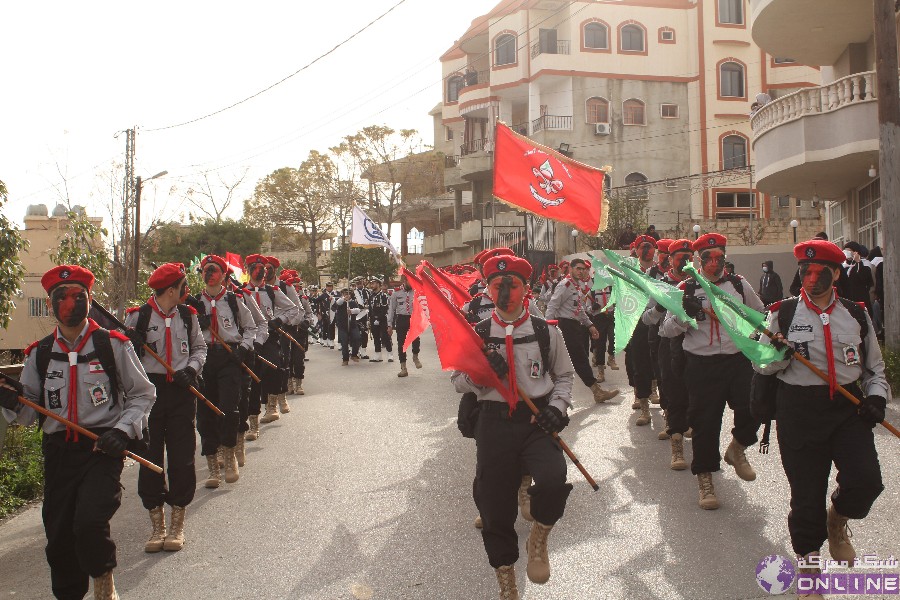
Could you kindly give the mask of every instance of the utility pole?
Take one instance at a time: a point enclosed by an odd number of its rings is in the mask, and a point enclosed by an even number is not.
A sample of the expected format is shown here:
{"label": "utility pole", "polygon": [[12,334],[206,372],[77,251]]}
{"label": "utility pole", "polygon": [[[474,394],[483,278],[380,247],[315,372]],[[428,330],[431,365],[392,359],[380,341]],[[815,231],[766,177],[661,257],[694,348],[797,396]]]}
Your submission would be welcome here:
{"label": "utility pole", "polygon": [[124,165],[123,200],[123,209],[121,233],[121,259],[120,276],[116,281],[124,281],[124,287],[119,302],[119,308],[123,310],[128,296],[133,293],[136,285],[136,273],[133,268],[133,241],[132,212],[136,195],[134,169],[136,128],[126,130],[126,144]]}
{"label": "utility pole", "polygon": [[137,285],[137,280],[139,272],[140,262],[141,227],[140,222],[141,199],[142,181],[142,177],[138,175],[136,178],[135,193],[134,226],[134,238],[133,269],[135,280],[135,290]]}
{"label": "utility pole", "polygon": [[[883,255],[887,257],[896,257],[900,247],[900,147],[900,79],[898,73],[897,25],[894,0],[874,0],[874,29],[879,127],[879,162],[883,236],[884,240]],[[884,267],[884,287],[885,341],[888,348],[895,351],[900,349],[900,269],[895,260],[886,260]]]}

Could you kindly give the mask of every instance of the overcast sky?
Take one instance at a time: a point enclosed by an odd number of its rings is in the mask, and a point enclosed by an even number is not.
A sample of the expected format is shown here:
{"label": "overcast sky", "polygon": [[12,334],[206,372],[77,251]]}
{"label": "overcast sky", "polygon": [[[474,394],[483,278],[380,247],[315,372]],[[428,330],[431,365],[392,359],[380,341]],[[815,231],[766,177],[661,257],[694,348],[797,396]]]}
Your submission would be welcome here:
{"label": "overcast sky", "polygon": [[[313,148],[323,151],[364,126],[374,124],[418,129],[427,143],[433,143],[429,111],[441,98],[439,57],[466,30],[472,19],[494,7],[496,0],[460,0],[440,6],[429,0],[406,0],[376,24],[316,64],[268,92],[233,109],[193,124],[162,131],[150,131],[214,112],[259,91],[301,68],[389,9],[400,0],[210,2],[206,1],[108,2],[3,2],[0,11],[3,33],[0,37],[0,178],[9,188],[10,202],[2,210],[19,223],[28,204],[44,203],[51,209],[65,197],[59,170],[66,175],[71,203],[87,205],[90,213],[105,216],[108,193],[100,176],[114,160],[123,161],[125,137],[116,133],[137,125],[136,173],[146,178],[165,169],[170,175],[144,186],[144,223],[154,216],[176,219],[188,211],[177,195],[169,196],[171,185],[185,190],[201,171],[214,170],[229,182],[249,168],[239,201],[250,194],[257,179],[280,167],[299,165]],[[241,215],[238,201],[230,216]]]}

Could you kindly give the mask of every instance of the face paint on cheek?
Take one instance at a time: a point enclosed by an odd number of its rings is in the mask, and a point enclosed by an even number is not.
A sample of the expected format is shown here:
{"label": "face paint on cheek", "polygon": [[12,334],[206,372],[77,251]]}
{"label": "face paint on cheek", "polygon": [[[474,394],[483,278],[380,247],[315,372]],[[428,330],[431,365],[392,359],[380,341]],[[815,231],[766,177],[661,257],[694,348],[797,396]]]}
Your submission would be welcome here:
{"label": "face paint on cheek", "polygon": [[265,269],[265,280],[268,281],[272,280],[274,277],[274,268],[271,266],[266,266]]}
{"label": "face paint on cheek", "polygon": [[716,278],[720,277],[724,271],[725,257],[724,253],[711,251],[701,254],[701,268],[705,275]]}
{"label": "face paint on cheek", "polygon": [[659,256],[659,267],[663,270],[667,270],[670,266],[670,257],[668,254],[660,253]]}
{"label": "face paint on cheek", "polygon": [[203,274],[204,282],[209,286],[213,287],[217,286],[222,283],[223,278],[223,274],[221,270],[216,267],[212,267],[206,269]]}
{"label": "face paint on cheek", "polygon": [[250,273],[253,280],[259,281],[263,278],[265,271],[265,267],[260,264],[255,264],[251,269]]}
{"label": "face paint on cheek", "polygon": [[64,288],[60,288],[54,291],[51,297],[51,302],[54,314],[59,322],[68,327],[73,327],[79,324],[87,317],[88,309],[88,302],[87,293],[83,288],[70,286]]}
{"label": "face paint on cheek", "polygon": [[188,284],[184,282],[180,291],[179,303],[183,303],[187,298],[190,292]]}
{"label": "face paint on cheek", "polygon": [[833,284],[833,275],[831,270],[824,265],[816,264],[809,264],[801,266],[801,272],[802,286],[808,296],[819,296],[824,294],[832,288]]}
{"label": "face paint on cheek", "polygon": [[655,250],[652,245],[646,244],[641,246],[640,255],[642,260],[646,262],[652,261],[655,253]]}

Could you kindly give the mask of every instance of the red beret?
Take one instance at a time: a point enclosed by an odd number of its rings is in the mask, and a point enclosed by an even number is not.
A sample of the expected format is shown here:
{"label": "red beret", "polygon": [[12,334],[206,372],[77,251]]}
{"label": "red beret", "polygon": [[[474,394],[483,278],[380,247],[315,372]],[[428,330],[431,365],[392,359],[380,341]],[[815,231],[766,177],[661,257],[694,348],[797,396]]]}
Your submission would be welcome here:
{"label": "red beret", "polygon": [[66,283],[76,283],[81,285],[89,291],[91,290],[95,280],[93,273],[87,269],[77,265],[60,265],[46,272],[41,279],[41,284],[48,293],[58,285]]}
{"label": "red beret", "polygon": [[693,244],[693,249],[698,252],[708,249],[717,247],[725,249],[727,240],[723,235],[716,233],[708,233],[699,237]]}
{"label": "red beret", "polygon": [[259,254],[250,254],[245,259],[245,264],[248,265],[256,263],[268,264],[267,263],[266,257]]}
{"label": "red beret", "polygon": [[645,243],[650,243],[655,249],[657,246],[657,240],[651,236],[643,234],[639,236],[634,240],[634,246],[635,248]]}
{"label": "red beret", "polygon": [[227,273],[229,269],[228,270],[228,265],[224,259],[216,255],[206,255],[202,260],[200,264],[201,268],[202,268],[211,263],[215,264],[219,266],[223,272]]}
{"label": "red beret", "polygon": [[670,252],[669,248],[671,244],[674,240],[667,238],[663,238],[658,240],[656,244],[659,252],[666,253]]}
{"label": "red beret", "polygon": [[564,261],[566,260],[559,262],[559,268],[562,269],[567,268],[569,265],[569,261]]}
{"label": "red beret", "polygon": [[689,252],[693,255],[693,241],[686,239],[677,239],[679,240],[674,240],[669,244],[668,251],[669,254],[673,254],[677,252]]}
{"label": "red beret", "polygon": [[527,282],[532,273],[532,267],[527,260],[511,255],[502,255],[489,258],[484,265],[484,272],[485,278],[488,282],[493,276],[497,276],[511,274],[517,275]]}
{"label": "red beret", "polygon": [[266,262],[276,268],[279,268],[281,265],[280,261],[277,257],[271,256],[266,256],[265,258]]}
{"label": "red beret", "polygon": [[844,262],[846,257],[841,249],[834,243],[826,240],[815,239],[798,243],[794,249],[794,255],[799,262],[822,262],[836,265],[840,265]]}
{"label": "red beret", "polygon": [[297,276],[297,272],[289,269],[284,269],[279,275],[279,279],[288,282]]}
{"label": "red beret", "polygon": [[173,285],[185,277],[185,266],[181,263],[166,263],[159,267],[153,272],[148,280],[148,286],[154,290],[159,290],[167,288]]}
{"label": "red beret", "polygon": [[547,271],[554,270],[559,270],[559,266],[555,264],[549,264],[546,268]]}
{"label": "red beret", "polygon": [[484,250],[474,257],[474,263],[483,265],[486,264],[487,260],[493,257],[501,256],[505,255],[514,256],[514,252],[510,249],[505,247],[500,247],[498,248],[492,248]]}

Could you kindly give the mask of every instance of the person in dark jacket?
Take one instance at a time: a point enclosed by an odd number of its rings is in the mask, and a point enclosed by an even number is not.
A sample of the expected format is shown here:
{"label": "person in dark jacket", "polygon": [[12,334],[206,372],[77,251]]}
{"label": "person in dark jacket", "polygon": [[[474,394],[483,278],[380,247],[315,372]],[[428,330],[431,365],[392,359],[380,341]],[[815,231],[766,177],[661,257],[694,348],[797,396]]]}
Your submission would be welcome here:
{"label": "person in dark jacket", "polygon": [[875,285],[874,288],[874,301],[873,305],[874,313],[872,316],[876,330],[881,333],[883,329],[884,317],[884,290],[883,273],[884,261],[882,251],[880,246],[876,246],[868,254],[867,258],[873,273]]}
{"label": "person in dark jacket", "polygon": [[763,303],[767,305],[783,298],[783,286],[780,277],[774,270],[773,265],[773,261],[763,261],[762,268],[763,273],[760,280],[759,289],[759,296]]}
{"label": "person in dark jacket", "polygon": [[846,276],[846,283],[841,291],[841,296],[850,300],[864,303],[870,315],[872,314],[870,291],[875,284],[871,268],[863,263],[863,248],[858,242],[850,241],[843,246],[846,261],[841,267]]}

